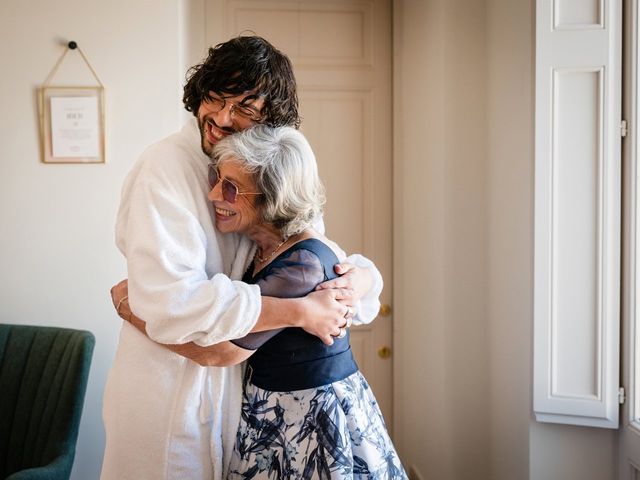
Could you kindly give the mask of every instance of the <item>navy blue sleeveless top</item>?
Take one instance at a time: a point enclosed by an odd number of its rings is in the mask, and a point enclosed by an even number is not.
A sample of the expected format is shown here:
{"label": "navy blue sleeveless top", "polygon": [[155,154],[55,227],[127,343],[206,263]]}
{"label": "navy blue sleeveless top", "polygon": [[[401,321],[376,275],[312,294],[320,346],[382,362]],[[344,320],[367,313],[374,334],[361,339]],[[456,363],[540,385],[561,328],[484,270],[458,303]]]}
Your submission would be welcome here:
{"label": "navy blue sleeveless top", "polygon": [[[344,338],[334,338],[334,344],[328,347],[317,337],[308,333],[301,328],[292,327],[283,329],[259,347],[257,351],[248,360],[247,374],[249,381],[260,388],[271,391],[292,391],[317,387],[341,380],[358,371],[349,343],[349,332]],[[332,268],[339,261],[334,252],[325,244],[314,237],[297,243],[282,253],[262,270],[252,277],[253,263],[249,268],[243,279],[245,283],[257,283],[268,278],[275,269],[292,268],[297,267],[287,260],[294,251],[307,250],[317,257],[323,272],[319,272],[324,281],[338,277]],[[316,284],[309,286],[308,291],[296,296],[304,296],[315,288]],[[280,297],[291,297],[285,291]]]}

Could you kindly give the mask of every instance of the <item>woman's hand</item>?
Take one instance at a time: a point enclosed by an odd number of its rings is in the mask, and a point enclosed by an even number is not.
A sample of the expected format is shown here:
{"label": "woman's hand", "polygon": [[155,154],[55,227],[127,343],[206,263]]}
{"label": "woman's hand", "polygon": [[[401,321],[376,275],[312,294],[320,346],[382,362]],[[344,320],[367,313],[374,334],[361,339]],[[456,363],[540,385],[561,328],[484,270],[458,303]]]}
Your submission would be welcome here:
{"label": "woman's hand", "polygon": [[312,292],[300,300],[304,303],[305,312],[298,317],[305,320],[299,326],[309,333],[318,337],[327,345],[332,345],[335,338],[343,338],[346,334],[346,329],[350,327],[355,313],[353,306],[353,291],[343,288],[329,288]]}
{"label": "woman's hand", "polygon": [[336,278],[320,284],[316,287],[316,290],[329,289],[343,289],[352,291],[352,305],[356,303],[366,295],[372,287],[373,280],[368,269],[355,266],[349,263],[339,263],[334,266],[335,272],[340,276]]}
{"label": "woman's hand", "polygon": [[120,282],[111,288],[110,292],[111,294],[112,302],[119,316],[124,320],[129,321],[132,313],[129,307],[128,300],[128,281],[129,280],[125,279]]}

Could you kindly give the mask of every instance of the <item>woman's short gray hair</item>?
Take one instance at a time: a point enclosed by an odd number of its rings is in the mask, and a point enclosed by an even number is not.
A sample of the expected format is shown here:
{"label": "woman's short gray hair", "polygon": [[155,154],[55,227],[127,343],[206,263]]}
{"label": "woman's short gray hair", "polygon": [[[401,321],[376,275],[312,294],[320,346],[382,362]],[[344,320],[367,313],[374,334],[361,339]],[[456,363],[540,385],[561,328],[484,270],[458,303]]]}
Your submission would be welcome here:
{"label": "woman's short gray hair", "polygon": [[220,141],[213,150],[213,159],[216,164],[231,159],[237,161],[253,175],[259,192],[264,193],[257,198],[263,220],[271,224],[281,232],[284,238],[300,233],[310,226],[320,217],[325,200],[324,188],[319,178],[315,156],[311,147],[302,133],[291,127],[272,127],[264,125],[258,125],[229,136]]}

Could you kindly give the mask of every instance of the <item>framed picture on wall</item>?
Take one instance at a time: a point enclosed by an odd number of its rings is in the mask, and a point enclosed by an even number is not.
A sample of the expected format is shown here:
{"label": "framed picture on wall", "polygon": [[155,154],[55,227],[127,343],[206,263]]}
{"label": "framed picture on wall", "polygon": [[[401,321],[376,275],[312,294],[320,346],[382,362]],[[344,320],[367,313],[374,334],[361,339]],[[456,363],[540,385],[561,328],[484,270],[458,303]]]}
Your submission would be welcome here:
{"label": "framed picture on wall", "polygon": [[39,89],[38,105],[39,109],[41,149],[43,163],[105,163],[104,107],[104,87],[100,86],[72,87],[55,86],[47,86]]}

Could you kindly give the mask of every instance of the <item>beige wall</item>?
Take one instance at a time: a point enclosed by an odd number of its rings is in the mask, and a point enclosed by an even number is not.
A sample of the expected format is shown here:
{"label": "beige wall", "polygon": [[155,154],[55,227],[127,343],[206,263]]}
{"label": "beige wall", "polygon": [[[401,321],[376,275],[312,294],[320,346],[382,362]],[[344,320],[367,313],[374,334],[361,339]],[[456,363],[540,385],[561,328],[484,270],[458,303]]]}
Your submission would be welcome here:
{"label": "beige wall", "polygon": [[490,377],[492,428],[490,438],[492,446],[491,479],[500,480],[529,478],[529,429],[531,408],[532,330],[533,188],[533,46],[532,0],[487,0],[487,88],[488,109],[487,168],[489,180],[487,185],[488,231],[488,293],[487,328],[490,333],[490,342],[487,346],[491,356]]}
{"label": "beige wall", "polygon": [[533,188],[534,161],[533,142],[534,0],[407,0],[395,2],[394,19],[395,85],[395,252],[396,358],[396,440],[406,465],[416,467],[423,479],[552,480],[614,480],[617,439],[614,431],[535,423],[531,411],[532,330]]}
{"label": "beige wall", "polygon": [[[178,5],[177,1],[115,0],[110,1],[82,0],[33,1],[3,0],[0,4],[0,99],[0,220],[2,224],[0,259],[3,274],[0,283],[1,322],[52,325],[86,329],[96,334],[96,344],[72,478],[82,480],[98,479],[104,443],[104,434],[101,416],[103,388],[115,348],[120,324],[112,309],[109,294],[110,286],[125,275],[125,264],[114,244],[114,224],[122,180],[140,152],[149,144],[179,127],[180,82],[178,46]],[[45,165],[40,163],[37,122],[34,98],[35,88],[42,83],[64,49],[58,44],[65,39],[77,40],[107,88],[107,165]],[[55,78],[61,82],[84,82],[91,79],[76,53],[71,51]]]}
{"label": "beige wall", "polygon": [[476,0],[395,1],[394,21],[395,83],[395,164],[394,179],[395,201],[394,269],[396,317],[395,395],[396,439],[407,467],[414,467],[425,479],[488,478],[491,455],[490,446],[489,361],[486,307],[487,234],[486,181],[486,42],[484,5]]}

